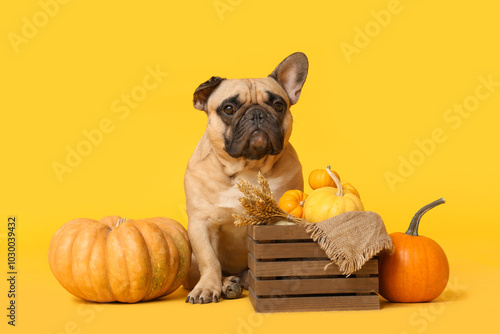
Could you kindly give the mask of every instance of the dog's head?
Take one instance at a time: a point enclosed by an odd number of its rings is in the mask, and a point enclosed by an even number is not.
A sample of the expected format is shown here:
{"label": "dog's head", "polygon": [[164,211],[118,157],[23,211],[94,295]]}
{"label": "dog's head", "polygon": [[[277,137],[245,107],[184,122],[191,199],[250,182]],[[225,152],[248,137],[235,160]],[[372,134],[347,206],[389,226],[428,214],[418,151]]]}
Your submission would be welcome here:
{"label": "dog's head", "polygon": [[268,77],[255,79],[225,79],[218,77],[214,77],[202,84],[196,89],[193,100],[195,108],[206,112],[208,116],[208,122],[206,134],[214,147],[222,149],[233,158],[243,158],[247,160],[259,160],[268,155],[276,155],[280,153],[288,142],[292,128],[292,116],[289,108],[297,102],[308,73],[308,59],[303,53],[294,53],[281,62]]}

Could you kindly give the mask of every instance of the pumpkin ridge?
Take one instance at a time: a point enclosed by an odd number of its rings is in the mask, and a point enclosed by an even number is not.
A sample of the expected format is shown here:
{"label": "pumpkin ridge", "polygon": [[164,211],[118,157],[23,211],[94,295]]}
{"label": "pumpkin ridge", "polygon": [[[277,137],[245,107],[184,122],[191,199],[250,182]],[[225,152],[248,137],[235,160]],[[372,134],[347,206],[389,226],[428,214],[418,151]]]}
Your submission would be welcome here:
{"label": "pumpkin ridge", "polygon": [[89,271],[89,279],[92,293],[94,294],[93,299],[97,300],[99,295],[98,291],[96,290],[90,275],[90,260],[92,256],[93,248],[95,247],[97,240],[97,234],[96,232],[96,237],[93,238],[91,246],[89,247],[90,249],[86,263],[87,270]]}
{"label": "pumpkin ridge", "polygon": [[[131,283],[130,276],[128,265],[127,256],[125,251],[123,251],[123,254],[125,266],[125,271],[127,274],[127,280],[130,287]],[[124,244],[120,233],[117,233],[117,238],[119,242],[122,249],[124,249]],[[131,296],[130,291],[126,290],[125,289],[125,294],[127,298],[124,299],[132,299],[130,298]]]}
{"label": "pumpkin ridge", "polygon": [[[51,254],[51,263],[54,274],[59,283],[67,288],[68,292],[80,298],[85,299],[81,297],[83,294],[78,287],[75,282],[72,274],[72,266],[66,271],[62,272],[60,266],[60,265],[56,259],[59,252],[60,252],[61,242],[67,242],[68,246],[71,250],[67,250],[65,253],[69,255],[64,259],[72,262],[72,256],[71,252],[73,243],[76,238],[81,230],[81,226],[87,222],[94,220],[82,218],[78,218],[71,221],[66,225],[59,228],[56,232],[56,234],[58,237],[56,240],[57,244],[52,247],[52,253],[49,249],[49,254]],[[66,230],[70,228],[70,227],[74,228],[75,224],[78,228],[78,231],[72,236],[72,240],[67,238],[66,234]],[[73,287],[68,288],[67,285],[72,283],[70,282],[73,281]],[[62,280],[61,276],[67,278]],[[52,266],[52,260],[54,263]],[[70,240],[70,242],[65,241]],[[64,231],[65,233],[61,233]]]}
{"label": "pumpkin ridge", "polygon": [[[165,284],[160,291],[162,292],[157,294],[154,298],[160,298],[166,295],[167,295],[167,291],[171,288],[171,286],[174,282],[178,274],[181,267],[180,266],[180,260],[181,256],[180,251],[177,247],[177,246],[173,238],[164,230],[154,222],[153,222],[161,231],[163,233],[161,233],[167,245],[169,246],[169,243],[167,238],[170,238],[175,247],[174,248],[177,252],[178,257],[174,264],[174,268],[177,267],[175,271],[176,271],[174,276],[173,274],[171,281],[166,284]],[[170,255],[169,258],[169,270],[172,264],[172,256],[174,255]],[[167,283],[167,281],[163,282]],[[169,249],[170,251],[170,246]]]}
{"label": "pumpkin ridge", "polygon": [[148,297],[150,291],[153,285],[153,283],[155,272],[155,267],[153,261],[153,256],[151,256],[151,246],[150,248],[149,243],[146,239],[142,233],[141,229],[134,225],[133,225],[139,232],[140,236],[141,234],[142,239],[146,245],[146,249],[148,250],[149,265],[151,269],[151,276],[148,283],[149,288],[141,299],[142,300],[150,300],[144,298]]}
{"label": "pumpkin ridge", "polygon": [[[431,258],[428,253],[427,246],[426,248],[427,241],[423,238],[419,238],[419,249],[423,249],[424,255],[424,260],[427,264]],[[429,268],[425,267],[425,273],[426,277],[425,278],[426,286],[432,286],[430,276]],[[428,298],[427,297],[429,293],[428,291],[423,291],[422,295],[420,299],[422,301],[423,301]],[[423,289],[418,289],[421,290]]]}
{"label": "pumpkin ridge", "polygon": [[[426,237],[422,238],[425,247],[430,249],[426,249],[426,256],[428,252],[429,254],[428,259],[432,260],[432,268],[436,267],[435,266],[435,263],[433,258],[432,257],[432,253],[436,254],[436,250],[434,246],[428,241],[433,239],[425,240],[424,238]],[[432,283],[432,279],[434,278],[430,275],[433,275],[433,272],[431,272],[428,267],[428,276],[427,281],[428,279],[428,284]],[[426,293],[426,296],[432,296],[434,293],[434,289],[431,291]],[[438,297],[439,295],[432,298],[434,299]]]}
{"label": "pumpkin ridge", "polygon": [[59,277],[59,273],[58,266],[55,265],[55,255],[57,248],[58,250],[60,240],[62,235],[62,231],[66,229],[68,225],[64,225],[58,229],[55,233],[55,235],[51,241],[49,245],[49,266],[54,274],[57,280],[61,283],[58,277]]}
{"label": "pumpkin ridge", "polygon": [[[154,266],[152,253],[150,247],[150,246],[146,239],[142,233],[141,229],[133,224],[134,227],[138,230],[146,245],[147,250],[151,269],[151,276],[150,280],[148,284],[150,287],[146,292],[144,296],[140,300],[143,301],[150,300],[149,295],[150,291],[152,287],[152,284],[154,280],[155,270]],[[144,223],[147,224],[147,222]]]}
{"label": "pumpkin ridge", "polygon": [[[163,296],[163,295],[169,288],[175,279],[175,278],[168,284],[168,288],[166,282],[168,281],[164,280],[163,285],[154,296],[149,296],[153,298],[150,299],[156,299]],[[155,223],[157,222],[152,222],[152,224],[156,226],[161,232],[161,236],[165,242],[167,248],[170,252],[170,249],[168,241],[162,228]],[[167,268],[170,268],[171,264],[171,256],[169,253],[168,260],[168,264]]]}
{"label": "pumpkin ridge", "polygon": [[117,300],[115,295],[114,294],[111,286],[109,269],[108,266],[108,255],[107,244],[109,236],[109,235],[112,231],[112,229],[106,224],[104,224],[108,229],[104,245],[103,244],[104,250],[104,258],[106,271],[107,283],[108,289],[111,295],[114,300]]}
{"label": "pumpkin ridge", "polygon": [[[405,275],[403,276],[404,278],[402,281],[403,289],[408,289],[408,291],[412,291],[408,288],[407,284],[412,277],[411,273],[407,271],[403,271]],[[416,259],[415,256],[410,256],[410,252],[406,251],[403,253],[404,257],[404,262],[402,263],[409,263],[417,260]],[[404,238],[400,241],[401,243],[400,249],[401,248],[406,250],[411,248],[410,239]]]}
{"label": "pumpkin ridge", "polygon": [[[154,266],[151,263],[151,254],[150,249],[148,243],[146,239],[142,233],[140,228],[139,227],[135,225],[135,220],[134,223],[131,223],[131,227],[132,227],[137,231],[144,242],[144,245],[145,243],[148,254],[151,271],[151,276],[150,274],[148,281],[143,285],[148,287],[148,289],[145,289],[144,293],[140,299],[139,301],[144,301],[146,296],[147,297],[153,281],[154,270]],[[127,265],[127,271],[128,269],[128,263]],[[132,282],[130,282],[131,284],[132,286]]]}
{"label": "pumpkin ridge", "polygon": [[[75,221],[76,220],[72,220],[71,222],[60,227],[55,233],[55,239],[53,239],[49,245],[49,264],[57,280],[62,284],[59,279],[60,273],[59,267],[52,263],[55,263],[56,254],[59,248],[59,246],[61,239],[64,234],[65,233],[61,233],[69,228],[68,227],[72,225],[71,223]],[[50,247],[50,245],[54,241],[53,247]]]}
{"label": "pumpkin ridge", "polygon": [[[167,227],[169,237],[170,237],[175,244],[178,256],[177,270],[173,280],[169,287],[161,297],[171,294],[175,291],[180,287],[187,276],[191,265],[191,247],[189,241],[185,239],[184,234],[173,226],[173,224],[169,224]],[[179,235],[175,236],[176,232]],[[188,254],[185,252],[188,251]],[[174,233],[170,232],[174,231]]]}
{"label": "pumpkin ridge", "polygon": [[[71,265],[71,269],[69,272],[71,281],[72,281],[75,288],[81,296],[85,296],[86,295],[82,293],[80,289],[76,283],[74,279],[73,266],[74,265]],[[69,258],[70,258],[72,263],[73,263],[73,250],[74,242],[77,238],[79,235],[84,229],[82,228],[83,229],[79,229],[72,240],[71,244],[71,248]]]}
{"label": "pumpkin ridge", "polygon": [[182,224],[175,220],[170,218],[164,217],[154,217],[156,218],[150,218],[146,219],[146,220],[150,221],[156,225],[158,226],[157,221],[158,221],[166,223],[174,228],[181,233],[188,242],[189,242],[189,238],[188,237],[186,228]]}

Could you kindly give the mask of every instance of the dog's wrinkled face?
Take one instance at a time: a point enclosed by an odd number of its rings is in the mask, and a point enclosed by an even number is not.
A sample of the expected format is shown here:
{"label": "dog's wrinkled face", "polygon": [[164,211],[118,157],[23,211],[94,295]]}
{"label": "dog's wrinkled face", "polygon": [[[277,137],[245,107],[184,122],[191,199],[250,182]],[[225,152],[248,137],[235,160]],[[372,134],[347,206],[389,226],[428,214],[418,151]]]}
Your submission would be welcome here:
{"label": "dog's wrinkled face", "polygon": [[236,158],[242,157],[248,160],[259,160],[267,155],[278,155],[282,150],[285,143],[285,137],[291,130],[292,118],[289,108],[288,98],[283,90],[275,80],[270,78],[262,79],[232,80],[224,80],[210,99],[208,105],[210,131],[216,138],[209,138],[216,141],[223,140],[224,149],[231,157]]}
{"label": "dog's wrinkled face", "polygon": [[199,86],[194,95],[194,104],[196,108],[206,111],[208,116],[207,135],[213,146],[217,149],[221,149],[234,158],[243,158],[247,160],[259,160],[269,155],[277,155],[282,151],[289,139],[292,128],[292,117],[289,106],[297,102],[303,84],[307,75],[307,58],[302,53],[297,53],[290,56],[281,63],[269,77],[256,79],[236,79],[230,80],[214,77]]}

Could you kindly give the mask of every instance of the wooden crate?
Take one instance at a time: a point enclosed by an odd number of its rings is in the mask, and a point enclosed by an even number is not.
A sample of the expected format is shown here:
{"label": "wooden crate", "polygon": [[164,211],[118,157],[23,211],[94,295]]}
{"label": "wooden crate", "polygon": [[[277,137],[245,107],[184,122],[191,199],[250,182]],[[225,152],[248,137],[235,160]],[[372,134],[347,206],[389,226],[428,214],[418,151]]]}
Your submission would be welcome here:
{"label": "wooden crate", "polygon": [[248,226],[248,235],[249,298],[256,312],[270,313],[274,312],[313,311],[346,310],[378,310],[380,306],[378,291],[378,263],[376,258],[371,259],[358,271],[347,277],[339,272],[337,266],[331,265],[324,271],[324,267],[331,262],[318,244],[311,239],[303,227],[293,225],[281,226]]}

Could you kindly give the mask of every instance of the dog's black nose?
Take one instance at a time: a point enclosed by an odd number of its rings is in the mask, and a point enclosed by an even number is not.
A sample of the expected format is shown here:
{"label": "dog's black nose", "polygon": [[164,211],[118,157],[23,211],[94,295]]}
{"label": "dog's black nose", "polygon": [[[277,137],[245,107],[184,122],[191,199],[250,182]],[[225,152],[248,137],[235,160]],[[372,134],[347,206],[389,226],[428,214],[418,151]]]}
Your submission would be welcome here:
{"label": "dog's black nose", "polygon": [[266,117],[266,113],[263,110],[259,109],[253,109],[248,112],[248,116],[247,117],[257,124],[261,124]]}

